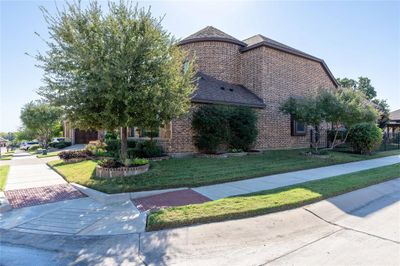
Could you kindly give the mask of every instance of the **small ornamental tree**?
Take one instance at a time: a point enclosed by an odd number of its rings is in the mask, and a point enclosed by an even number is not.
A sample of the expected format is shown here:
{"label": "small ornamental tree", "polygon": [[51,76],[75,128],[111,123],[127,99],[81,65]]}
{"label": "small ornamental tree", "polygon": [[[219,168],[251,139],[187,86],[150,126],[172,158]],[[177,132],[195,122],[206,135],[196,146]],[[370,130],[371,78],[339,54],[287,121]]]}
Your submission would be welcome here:
{"label": "small ornamental tree", "polygon": [[[332,149],[337,145],[345,143],[351,130],[353,125],[363,122],[374,122],[377,118],[377,111],[375,110],[362,92],[354,90],[350,88],[343,88],[334,92],[327,90],[322,90],[314,97],[295,99],[297,98],[290,98],[280,106],[280,109],[283,113],[291,115],[296,121],[302,122],[308,125],[312,125],[318,136],[320,129],[321,122],[331,123],[334,131],[334,137],[330,148]],[[337,141],[338,132],[342,126],[348,129],[343,140]],[[315,150],[317,152],[319,144],[319,139],[312,138],[311,145]]]}
{"label": "small ornamental tree", "polygon": [[54,130],[60,122],[62,114],[62,109],[51,105],[43,101],[33,101],[23,106],[21,113],[20,118],[24,126],[28,132],[40,140],[45,149],[47,149],[49,141],[54,134]]}
{"label": "small ornamental tree", "polygon": [[66,9],[60,11],[54,16],[42,8],[51,38],[47,43],[49,50],[44,54],[38,54],[36,57],[44,71],[44,81],[46,85],[39,90],[39,94],[45,97],[52,103],[65,108],[67,117],[76,127],[111,130],[120,129],[121,149],[121,161],[127,159],[127,127],[139,127],[156,129],[171,120],[187,112],[190,106],[190,95],[195,90],[193,63],[187,59],[187,54],[177,47],[177,42],[169,33],[162,28],[160,19],[153,18],[150,12],[132,5],[124,1],[117,3],[109,2],[107,14],[103,12],[99,4],[93,0],[86,9],[81,8],[79,2],[66,3]]}
{"label": "small ornamental tree", "polygon": [[[320,104],[319,100],[315,97],[303,98],[295,98],[291,97],[285,102],[280,106],[280,111],[286,114],[291,115],[291,118],[297,121],[305,124],[310,125],[314,128],[316,136],[319,136],[321,123],[324,121],[324,117],[325,113],[323,109],[320,108]],[[318,148],[320,143],[320,139],[321,138],[317,137],[312,138],[310,143],[312,148],[315,149],[315,152],[318,152]]]}

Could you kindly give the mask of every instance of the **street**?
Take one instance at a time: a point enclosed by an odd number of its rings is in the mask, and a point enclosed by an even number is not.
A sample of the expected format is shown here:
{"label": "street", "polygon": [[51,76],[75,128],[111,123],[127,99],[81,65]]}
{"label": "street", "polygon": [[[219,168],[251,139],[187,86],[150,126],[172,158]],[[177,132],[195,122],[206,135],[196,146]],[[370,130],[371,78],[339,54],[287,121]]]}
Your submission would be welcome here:
{"label": "street", "polygon": [[24,233],[8,230],[2,230],[1,265],[168,265],[400,265],[400,178],[296,209],[251,218],[154,232],[108,236],[91,237],[44,235]]}

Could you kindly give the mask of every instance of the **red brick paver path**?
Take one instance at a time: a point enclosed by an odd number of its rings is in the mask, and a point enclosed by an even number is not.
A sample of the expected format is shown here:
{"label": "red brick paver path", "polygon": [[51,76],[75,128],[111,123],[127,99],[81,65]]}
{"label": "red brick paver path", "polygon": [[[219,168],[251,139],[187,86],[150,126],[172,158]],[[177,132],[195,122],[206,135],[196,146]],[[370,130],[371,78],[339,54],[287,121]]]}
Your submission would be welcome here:
{"label": "red brick paver path", "polygon": [[168,207],[179,206],[201,203],[205,202],[210,201],[210,199],[190,189],[186,189],[184,190],[180,190],[156,195],[140,198],[133,200],[134,203],[140,211],[146,211],[152,209],[156,209]]}
{"label": "red brick paver path", "polygon": [[71,185],[69,184],[61,184],[59,185],[54,185],[50,186],[20,189],[4,191],[6,197],[13,208],[20,208],[37,205],[49,203],[71,199],[86,197],[85,195]]}

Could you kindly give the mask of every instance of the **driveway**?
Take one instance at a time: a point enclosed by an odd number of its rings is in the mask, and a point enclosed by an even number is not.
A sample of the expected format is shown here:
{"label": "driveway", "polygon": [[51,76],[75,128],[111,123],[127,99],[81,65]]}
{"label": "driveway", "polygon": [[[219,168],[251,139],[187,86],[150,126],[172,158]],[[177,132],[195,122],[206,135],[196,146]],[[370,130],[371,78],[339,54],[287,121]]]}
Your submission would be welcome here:
{"label": "driveway", "polygon": [[43,265],[78,265],[236,265],[400,265],[400,178],[349,193],[300,208],[251,218],[161,231],[113,236],[82,237],[76,236],[44,235],[18,232],[11,230],[1,230],[1,252],[0,265],[31,265],[36,261]]}

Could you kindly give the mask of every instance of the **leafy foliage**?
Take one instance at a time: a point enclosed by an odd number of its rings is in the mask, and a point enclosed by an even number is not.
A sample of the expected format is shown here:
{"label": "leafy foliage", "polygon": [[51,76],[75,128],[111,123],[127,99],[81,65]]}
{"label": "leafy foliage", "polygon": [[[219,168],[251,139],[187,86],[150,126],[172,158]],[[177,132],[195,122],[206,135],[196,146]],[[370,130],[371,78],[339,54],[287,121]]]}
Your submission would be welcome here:
{"label": "leafy foliage", "polygon": [[255,140],[257,136],[257,116],[253,109],[242,107],[233,107],[213,105],[207,105],[199,108],[193,115],[192,126],[196,132],[195,141],[196,146],[201,150],[207,153],[215,153],[222,150],[228,146],[232,149],[245,150],[249,150],[252,144]]}
{"label": "leafy foliage", "polygon": [[[375,122],[377,117],[377,112],[362,92],[348,88],[341,88],[334,92],[327,90],[321,90],[315,97],[303,98],[290,98],[280,106],[280,109],[283,113],[291,115],[293,119],[313,126],[318,133],[322,122],[332,123],[336,132],[333,139],[331,148],[346,141],[347,137],[351,130],[353,125],[363,122]],[[342,126],[344,126],[348,129],[345,137],[343,141],[339,143],[336,142],[338,133]],[[319,144],[317,139],[313,138],[311,144],[315,149],[317,151]]]}
{"label": "leafy foliage", "polygon": [[87,158],[93,155],[92,154],[90,151],[86,150],[78,150],[74,151],[64,151],[59,153],[58,155],[60,158],[61,159],[66,160],[76,158]]}
{"label": "leafy foliage", "polygon": [[[23,106],[20,117],[23,124],[27,131],[26,133],[31,134],[38,138],[42,142],[45,149],[47,149],[48,143],[50,139],[54,134],[54,130],[60,122],[62,114],[62,108],[55,107],[46,102],[42,101],[33,101]],[[21,136],[16,136],[19,138]]]}
{"label": "leafy foliage", "polygon": [[350,143],[352,147],[354,152],[364,154],[370,154],[372,150],[382,142],[383,135],[382,130],[373,123],[360,123],[353,126],[351,133],[351,139]]}
{"label": "leafy foliage", "polygon": [[229,145],[232,150],[239,150],[246,151],[250,150],[251,146],[256,139],[258,134],[257,125],[257,116],[254,110],[249,108],[242,107],[230,108],[228,116],[230,133]]}
{"label": "leafy foliage", "polygon": [[[153,18],[149,10],[132,6],[130,2],[108,3],[108,12],[104,13],[97,1],[92,1],[86,9],[82,9],[78,2],[67,4],[66,10],[59,10],[55,17],[42,7],[51,38],[47,43],[49,50],[44,54],[38,54],[36,57],[44,71],[44,81],[46,85],[39,90],[40,94],[56,105],[65,106],[67,118],[78,128],[93,128],[111,130],[133,126],[155,128],[187,112],[190,105],[190,96],[195,88],[193,62],[187,59],[187,54],[178,47],[174,38],[162,28],[160,19]],[[126,133],[121,133],[121,156],[126,158]],[[186,60],[187,67],[183,72],[183,65]]]}
{"label": "leafy foliage", "polygon": [[119,161],[115,159],[106,159],[104,160],[103,160],[99,162],[99,166],[106,168],[116,168],[124,166],[124,164],[123,164]]}
{"label": "leafy foliage", "polygon": [[164,151],[162,147],[158,145],[156,141],[151,140],[147,140],[142,142],[138,142],[134,148],[130,148],[129,157],[132,158],[138,158],[136,157],[146,158],[161,157],[164,153]]}
{"label": "leafy foliage", "polygon": [[28,151],[32,152],[35,151],[36,151],[42,147],[38,144],[34,144],[34,145],[29,146]]}

